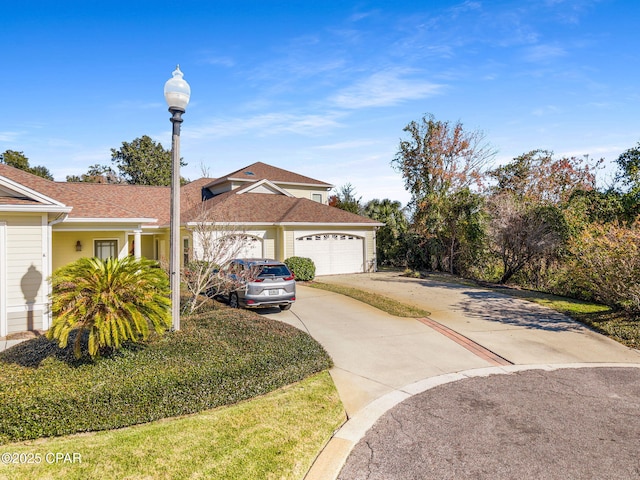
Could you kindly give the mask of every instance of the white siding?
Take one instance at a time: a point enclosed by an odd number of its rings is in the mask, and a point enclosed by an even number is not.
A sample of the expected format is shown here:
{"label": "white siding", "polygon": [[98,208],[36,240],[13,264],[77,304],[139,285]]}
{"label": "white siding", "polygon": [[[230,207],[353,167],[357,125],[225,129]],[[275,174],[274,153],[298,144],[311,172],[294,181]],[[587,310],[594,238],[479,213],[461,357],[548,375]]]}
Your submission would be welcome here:
{"label": "white siding", "polygon": [[7,334],[20,331],[43,328],[42,318],[47,306],[48,299],[47,274],[49,269],[45,255],[46,251],[43,247],[47,243],[46,232],[46,216],[40,214],[30,215],[13,215],[3,214],[1,221],[5,223],[5,233],[3,266],[6,278],[6,288],[5,292]]}

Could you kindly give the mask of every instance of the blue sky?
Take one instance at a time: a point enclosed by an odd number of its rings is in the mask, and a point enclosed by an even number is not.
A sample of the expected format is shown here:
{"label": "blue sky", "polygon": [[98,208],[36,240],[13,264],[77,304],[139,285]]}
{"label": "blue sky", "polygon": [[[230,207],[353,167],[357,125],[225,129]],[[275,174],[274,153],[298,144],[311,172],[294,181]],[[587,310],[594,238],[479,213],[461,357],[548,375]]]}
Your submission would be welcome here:
{"label": "blue sky", "polygon": [[406,124],[431,112],[439,120],[461,121],[467,130],[482,130],[497,152],[496,165],[536,148],[552,150],[557,156],[572,155],[606,159],[605,182],[618,155],[640,142],[640,2],[619,0],[459,1],[246,1],[40,1],[25,0],[0,4],[3,73],[0,80],[4,109],[0,126],[0,152],[9,149],[23,151],[33,165],[46,165],[57,180],[86,172],[90,164],[110,164],[110,149],[146,134],[170,148],[171,125],[162,86],[178,63],[193,91],[182,128],[181,153],[188,166],[181,169],[184,177],[219,176],[259,160],[340,186],[350,182],[364,201],[378,197],[409,201],[401,176],[390,167]]}

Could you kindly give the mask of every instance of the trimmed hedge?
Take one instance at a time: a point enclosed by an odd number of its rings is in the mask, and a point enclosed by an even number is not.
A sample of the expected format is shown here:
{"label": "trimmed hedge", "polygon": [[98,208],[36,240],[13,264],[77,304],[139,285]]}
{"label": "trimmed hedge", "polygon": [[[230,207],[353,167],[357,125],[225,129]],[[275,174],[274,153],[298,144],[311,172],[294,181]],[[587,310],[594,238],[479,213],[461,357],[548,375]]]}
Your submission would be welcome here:
{"label": "trimmed hedge", "polygon": [[284,262],[293,272],[297,280],[304,281],[312,281],[315,277],[316,268],[312,259],[304,257],[297,257],[295,256],[287,258]]}
{"label": "trimmed hedge", "polygon": [[121,350],[95,361],[86,356],[76,360],[70,348],[62,350],[44,337],[32,339],[0,353],[0,443],[90,431],[114,429],[164,418],[193,413],[236,402],[266,393],[331,367],[332,361],[322,347],[308,335],[289,325],[264,318],[253,312],[223,308],[182,319],[182,331],[168,333],[143,345],[128,345]]}

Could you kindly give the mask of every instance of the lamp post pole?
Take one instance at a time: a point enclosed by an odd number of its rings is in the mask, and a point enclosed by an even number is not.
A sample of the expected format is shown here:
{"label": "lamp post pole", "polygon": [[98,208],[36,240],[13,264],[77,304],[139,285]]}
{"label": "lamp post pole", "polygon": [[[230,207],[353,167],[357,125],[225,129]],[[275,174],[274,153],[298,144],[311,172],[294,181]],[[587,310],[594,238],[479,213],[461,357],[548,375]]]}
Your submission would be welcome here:
{"label": "lamp post pole", "polygon": [[182,118],[190,97],[190,88],[178,66],[173,73],[173,77],[165,83],[164,94],[171,114],[172,130],[172,158],[170,224],[170,262],[169,269],[171,294],[172,324],[173,330],[180,330],[180,195],[180,133]]}

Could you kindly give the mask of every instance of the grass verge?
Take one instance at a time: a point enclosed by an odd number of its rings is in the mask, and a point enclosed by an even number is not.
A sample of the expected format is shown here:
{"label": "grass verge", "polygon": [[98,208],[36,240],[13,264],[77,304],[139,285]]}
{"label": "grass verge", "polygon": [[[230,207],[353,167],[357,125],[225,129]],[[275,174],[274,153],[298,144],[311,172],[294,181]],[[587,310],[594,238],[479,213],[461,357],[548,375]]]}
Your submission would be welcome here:
{"label": "grass verge", "polygon": [[400,317],[413,318],[425,317],[430,315],[430,312],[419,308],[404,304],[395,300],[376,293],[365,291],[343,285],[331,284],[315,281],[308,284],[308,286],[315,288],[329,291],[347,296],[372,306],[391,315]]}
{"label": "grass verge", "polygon": [[[234,405],[180,418],[155,422],[124,429],[21,442],[0,446],[0,455],[9,453],[35,459],[37,454],[42,459],[40,464],[0,464],[0,479],[29,480],[36,478],[81,480],[110,478],[161,479],[189,478],[194,479],[301,479],[311,465],[316,455],[332,434],[345,420],[344,411],[332,381],[326,371],[269,394]],[[69,462],[47,462],[48,453],[70,453]]]}
{"label": "grass verge", "polygon": [[432,280],[453,283],[470,286],[478,286],[498,291],[507,295],[519,298],[545,306],[564,314],[625,345],[632,348],[640,349],[640,319],[624,312],[614,310],[610,307],[602,304],[564,297],[537,291],[497,285],[485,282],[478,283],[471,280],[440,273],[421,273],[420,277]]}
{"label": "grass verge", "polygon": [[633,348],[640,349],[640,319],[624,312],[616,311],[605,305],[534,291],[511,288],[500,288],[499,291],[508,295],[520,298],[546,306],[564,314],[627,346]]}

